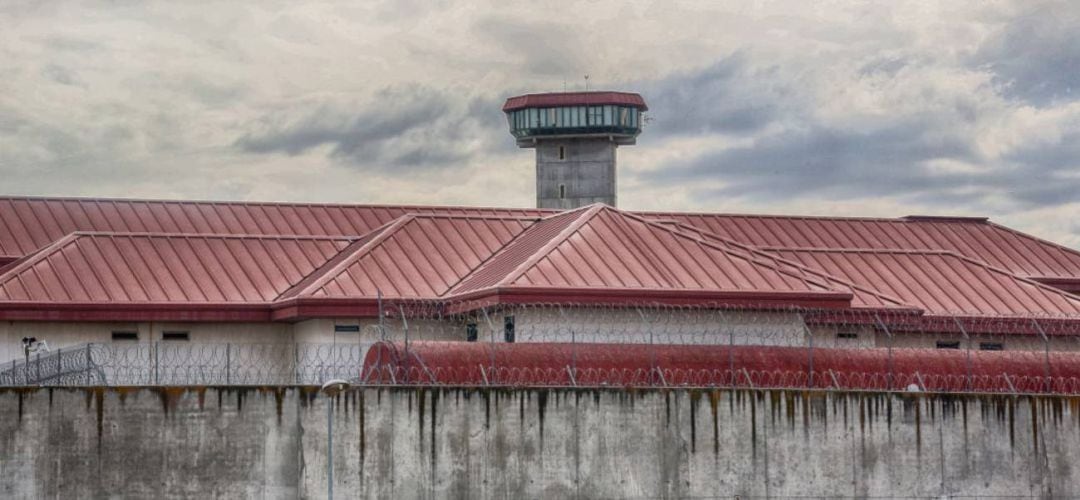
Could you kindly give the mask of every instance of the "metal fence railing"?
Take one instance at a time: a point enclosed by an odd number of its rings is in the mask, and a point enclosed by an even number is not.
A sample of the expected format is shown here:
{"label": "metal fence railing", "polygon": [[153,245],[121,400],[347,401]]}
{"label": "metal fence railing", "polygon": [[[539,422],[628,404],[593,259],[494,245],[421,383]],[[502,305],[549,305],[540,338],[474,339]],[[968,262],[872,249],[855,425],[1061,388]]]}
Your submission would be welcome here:
{"label": "metal fence railing", "polygon": [[95,343],[63,348],[47,353],[37,353],[24,360],[13,360],[0,367],[0,386],[49,385],[62,386],[209,385],[315,385],[331,379],[352,379],[359,376],[364,354],[370,343],[334,344],[195,343],[154,342],[150,343]]}

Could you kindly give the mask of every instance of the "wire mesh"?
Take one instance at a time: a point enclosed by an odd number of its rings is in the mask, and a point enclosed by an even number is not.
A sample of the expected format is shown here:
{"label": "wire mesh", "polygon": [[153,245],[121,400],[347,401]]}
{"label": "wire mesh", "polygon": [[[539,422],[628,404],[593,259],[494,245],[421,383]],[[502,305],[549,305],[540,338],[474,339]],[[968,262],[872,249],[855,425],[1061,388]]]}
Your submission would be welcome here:
{"label": "wire mesh", "polygon": [[[165,342],[83,344],[13,360],[0,367],[0,385],[309,385],[340,378],[366,384],[415,385],[685,387],[725,387],[845,390],[1080,394],[1080,318],[1033,314],[1020,317],[982,316],[962,313],[929,315],[906,309],[831,309],[746,305],[657,303],[646,306],[619,303],[487,304],[480,302],[411,301],[383,300],[378,317],[359,320],[360,328],[342,343],[187,343]],[[530,349],[539,353],[528,356],[518,355]],[[480,345],[485,349],[460,349]]]}

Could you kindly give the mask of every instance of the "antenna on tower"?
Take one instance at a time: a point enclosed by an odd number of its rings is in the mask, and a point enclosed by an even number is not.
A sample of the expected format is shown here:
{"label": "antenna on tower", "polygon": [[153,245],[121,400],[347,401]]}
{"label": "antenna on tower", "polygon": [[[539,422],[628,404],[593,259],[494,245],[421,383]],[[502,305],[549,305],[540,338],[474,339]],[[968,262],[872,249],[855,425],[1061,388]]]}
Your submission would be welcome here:
{"label": "antenna on tower", "polygon": [[588,91],[589,89],[589,76],[587,73],[585,76],[584,74],[585,86],[585,90]]}

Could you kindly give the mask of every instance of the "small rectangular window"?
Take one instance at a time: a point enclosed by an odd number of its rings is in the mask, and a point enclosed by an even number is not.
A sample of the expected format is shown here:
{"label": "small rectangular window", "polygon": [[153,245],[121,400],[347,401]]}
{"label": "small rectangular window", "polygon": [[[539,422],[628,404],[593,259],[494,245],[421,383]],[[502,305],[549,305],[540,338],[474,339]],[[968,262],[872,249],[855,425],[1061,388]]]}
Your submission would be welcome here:
{"label": "small rectangular window", "polygon": [[335,324],[334,329],[335,333],[360,333],[360,325],[356,324]]}
{"label": "small rectangular window", "polygon": [[559,189],[558,194],[559,199],[565,199],[566,195],[566,187],[563,183],[558,186]]}
{"label": "small rectangular window", "polygon": [[468,342],[476,342],[478,339],[478,327],[476,323],[468,323],[466,326],[466,334]]}
{"label": "small rectangular window", "polygon": [[939,349],[960,349],[960,341],[937,341],[935,346]]}
{"label": "small rectangular window", "polygon": [[1003,343],[997,342],[982,342],[978,345],[980,350],[989,351],[1003,351],[1004,347]]}
{"label": "small rectangular window", "polygon": [[135,331],[113,331],[111,337],[113,341],[138,341],[138,333]]}
{"label": "small rectangular window", "polygon": [[565,160],[565,147],[563,146],[559,146],[558,149],[558,154],[559,160]]}
{"label": "small rectangular window", "polygon": [[189,332],[185,331],[162,331],[162,341],[189,341],[190,337]]}
{"label": "small rectangular window", "polygon": [[509,343],[513,343],[515,340],[515,320],[514,316],[504,316],[504,338],[505,342]]}
{"label": "small rectangular window", "polygon": [[842,331],[837,333],[836,337],[839,339],[857,339],[859,335],[855,332],[847,331]]}

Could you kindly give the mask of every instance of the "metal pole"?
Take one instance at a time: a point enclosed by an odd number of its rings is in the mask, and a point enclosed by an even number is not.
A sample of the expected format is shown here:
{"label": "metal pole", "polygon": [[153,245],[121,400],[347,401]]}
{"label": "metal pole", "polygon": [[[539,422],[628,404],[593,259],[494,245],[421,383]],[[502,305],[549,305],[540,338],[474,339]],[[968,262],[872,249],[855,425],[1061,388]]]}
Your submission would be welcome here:
{"label": "metal pole", "polygon": [[892,349],[893,345],[893,336],[888,328],[875,311],[874,316],[876,321],[886,334],[888,342],[887,349],[887,366],[888,370],[887,379],[887,390],[892,390],[893,386],[894,373],[893,353]]}
{"label": "metal pole", "polygon": [[333,405],[334,401],[331,396],[327,395],[327,431],[328,435],[327,444],[327,485],[328,499],[333,500],[333,455],[332,451],[333,443]]}
{"label": "metal pole", "polygon": [[61,369],[62,347],[57,349],[56,375],[56,379],[57,377],[58,381],[61,373]]}
{"label": "metal pole", "polygon": [[1050,364],[1049,349],[1049,340],[1043,328],[1039,324],[1036,319],[1032,318],[1032,322],[1035,326],[1043,339],[1044,345],[1044,363],[1045,391],[1049,393],[1052,389]]}
{"label": "metal pole", "polygon": [[153,340],[152,349],[153,347],[154,365],[154,384],[157,385],[159,384],[159,363],[158,342]]}
{"label": "metal pole", "polygon": [[90,385],[90,381],[91,365],[92,365],[91,358],[91,349],[92,343],[87,343],[85,352],[86,352],[85,370],[86,374],[85,373],[86,381],[86,385]]}
{"label": "metal pole", "polygon": [[384,322],[384,313],[381,289],[377,289],[378,318],[378,321],[380,333],[380,340],[386,341],[386,336]]}
{"label": "metal pole", "polygon": [[231,343],[226,343],[226,385],[231,385]]}
{"label": "metal pole", "polygon": [[954,323],[957,325],[965,340],[966,370],[966,382],[965,386],[970,391],[973,385],[972,378],[971,345],[970,338],[962,324],[954,315],[953,317]]}

